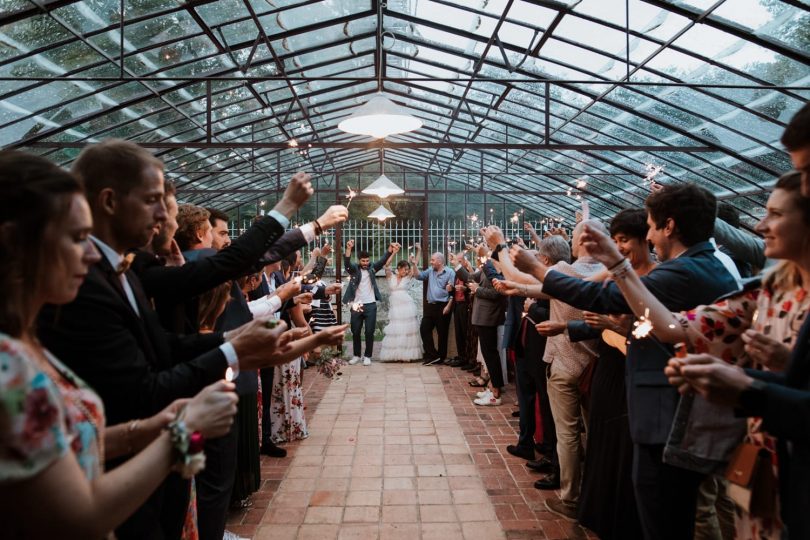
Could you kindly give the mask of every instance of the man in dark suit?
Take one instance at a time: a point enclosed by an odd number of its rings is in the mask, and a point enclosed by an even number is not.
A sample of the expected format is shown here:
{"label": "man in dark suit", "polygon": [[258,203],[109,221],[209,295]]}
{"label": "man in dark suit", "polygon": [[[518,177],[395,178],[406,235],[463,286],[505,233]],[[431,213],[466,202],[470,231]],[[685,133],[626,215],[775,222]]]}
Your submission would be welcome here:
{"label": "man in dark suit", "polygon": [[[678,402],[678,394],[667,382],[663,369],[673,350],[651,337],[631,338],[628,351],[627,376],[628,412],[634,448],[633,478],[639,513],[645,538],[678,540],[693,537],[698,488],[705,475],[663,463],[662,458]],[[714,255],[714,247],[709,241],[713,231],[717,200],[709,191],[692,184],[667,185],[651,194],[646,201],[649,227],[648,240],[653,244],[661,264],[641,279],[650,291],[672,311],[684,311],[713,300],[736,289],[736,281]],[[543,282],[542,292],[578,308],[602,314],[633,313],[614,281],[605,284],[589,282],[549,270],[529,253],[515,250],[515,266]],[[488,242],[502,243],[502,234],[487,230]]]}
{"label": "man in dark suit", "polygon": [[[104,401],[107,420],[112,424],[150,416],[178,398],[192,396],[206,385],[222,378],[228,366],[246,370],[286,361],[282,324],[275,329],[266,328],[263,321],[254,321],[226,342],[220,333],[187,337],[167,333],[163,330],[136,276],[126,269],[124,253],[149,243],[157,225],[166,219],[164,200],[162,163],[132,142],[110,140],[86,148],[73,165],[74,174],[84,183],[94,220],[94,242],[103,255],[100,262],[92,266],[76,300],[58,309],[51,305],[43,309],[38,322],[39,336],[43,343],[95,389]],[[177,487],[179,477],[173,475],[117,532],[119,538],[177,538],[182,528],[187,492],[180,491],[164,497],[164,489],[172,484]],[[293,179],[295,198],[303,203],[312,191],[308,176],[303,175]],[[279,217],[286,221],[298,206],[287,199],[280,207]]]}
{"label": "man in dark suit", "polygon": [[474,298],[473,307],[472,322],[478,333],[481,352],[490,375],[490,391],[482,397],[474,400],[475,404],[483,406],[496,406],[501,404],[501,392],[504,385],[504,377],[498,347],[497,328],[504,323],[507,302],[507,298],[496,291],[492,284],[492,279],[497,278],[504,279],[494,267],[492,261],[487,261],[482,268],[474,272],[471,264],[465,258],[457,274],[467,283]]}
{"label": "man in dark suit", "polygon": [[360,362],[361,344],[361,333],[365,324],[365,352],[362,363],[366,366],[370,365],[373,352],[377,307],[376,302],[382,299],[376,282],[376,273],[383,268],[394,252],[395,248],[393,243],[389,245],[385,254],[377,261],[371,264],[368,252],[364,251],[358,252],[358,263],[351,262],[351,255],[355,244],[354,240],[348,240],[344,254],[344,266],[350,277],[349,283],[343,298],[343,304],[351,304],[351,329],[353,337],[353,355],[348,364],[353,365]]}

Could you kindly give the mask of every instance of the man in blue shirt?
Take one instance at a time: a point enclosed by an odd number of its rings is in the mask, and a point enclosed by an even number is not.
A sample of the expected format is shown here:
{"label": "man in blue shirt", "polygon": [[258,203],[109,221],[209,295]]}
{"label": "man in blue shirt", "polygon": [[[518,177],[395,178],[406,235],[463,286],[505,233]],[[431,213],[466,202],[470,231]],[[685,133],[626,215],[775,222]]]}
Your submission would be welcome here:
{"label": "man in blue shirt", "polygon": [[[424,349],[424,365],[430,365],[442,362],[447,358],[448,335],[451,318],[452,300],[451,293],[455,279],[455,273],[452,269],[445,267],[445,259],[441,253],[434,253],[430,260],[430,267],[420,272],[416,277],[419,281],[427,281],[427,295],[420,327],[420,332]],[[434,343],[433,334],[434,327],[438,333],[438,352]],[[417,245],[417,259],[419,248]]]}

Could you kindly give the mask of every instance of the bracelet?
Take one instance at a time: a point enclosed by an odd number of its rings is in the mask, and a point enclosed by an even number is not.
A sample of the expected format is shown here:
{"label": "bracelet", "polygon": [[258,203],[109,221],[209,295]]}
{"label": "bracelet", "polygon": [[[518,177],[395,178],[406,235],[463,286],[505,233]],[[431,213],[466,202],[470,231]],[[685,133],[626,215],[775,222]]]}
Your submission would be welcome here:
{"label": "bracelet", "polygon": [[126,452],[128,455],[133,453],[133,444],[132,437],[140,422],[140,419],[136,419],[131,421],[126,432],[125,433],[125,437],[127,445]]}
{"label": "bracelet", "polygon": [[173,448],[177,456],[177,461],[172,468],[172,470],[179,473],[184,479],[189,479],[205,468],[205,455],[203,451],[204,438],[199,431],[189,432],[185,422],[182,418],[183,412],[182,410],[177,419],[171,422],[166,428],[170,435]]}
{"label": "bracelet", "polygon": [[621,259],[616,263],[610,267],[608,269],[609,272],[612,272],[625,262],[627,261],[626,257],[624,257]]}
{"label": "bracelet", "polygon": [[314,220],[315,233],[319,236],[323,234],[323,230],[317,219]]}
{"label": "bracelet", "polygon": [[626,278],[629,273],[633,270],[632,266],[628,260],[625,258],[618,264],[613,266],[609,271],[611,275],[614,279],[622,279]]}

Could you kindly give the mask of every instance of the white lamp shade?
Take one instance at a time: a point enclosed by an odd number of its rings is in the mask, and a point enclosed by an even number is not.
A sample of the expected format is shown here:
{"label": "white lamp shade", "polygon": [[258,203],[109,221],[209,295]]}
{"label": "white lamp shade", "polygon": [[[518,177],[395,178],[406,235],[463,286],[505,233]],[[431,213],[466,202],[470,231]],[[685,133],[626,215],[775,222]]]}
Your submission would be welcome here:
{"label": "white lamp shade", "polygon": [[413,131],[422,126],[422,121],[409,113],[407,109],[394,103],[381,93],[379,93],[357,109],[347,118],[338,123],[338,128],[344,132],[369,136],[379,139],[391,135]]}
{"label": "white lamp shade", "polygon": [[364,194],[377,196],[384,199],[390,195],[398,195],[404,193],[404,190],[398,186],[385,175],[383,174],[369,186],[362,190]]}
{"label": "white lamp shade", "polygon": [[383,205],[381,203],[380,206],[367,216],[370,218],[378,219],[381,223],[386,219],[395,217],[395,215]]}

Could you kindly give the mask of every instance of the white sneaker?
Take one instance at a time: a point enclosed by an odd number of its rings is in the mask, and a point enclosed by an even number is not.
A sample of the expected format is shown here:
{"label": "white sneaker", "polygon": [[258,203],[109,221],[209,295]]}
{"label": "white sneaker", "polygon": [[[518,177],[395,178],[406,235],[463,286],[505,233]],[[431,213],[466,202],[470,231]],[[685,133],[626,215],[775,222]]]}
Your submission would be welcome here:
{"label": "white sneaker", "polygon": [[479,398],[483,398],[492,395],[492,391],[488,388],[483,391],[480,391],[476,393],[476,397]]}
{"label": "white sneaker", "polygon": [[364,357],[363,360],[363,365],[366,366],[370,366],[371,364],[371,358],[369,357]]}
{"label": "white sneaker", "polygon": [[360,362],[361,358],[358,356],[354,356],[349,360],[348,364],[350,365],[354,365]]}
{"label": "white sneaker", "polygon": [[477,399],[472,402],[475,404],[481,406],[497,406],[501,405],[502,401],[500,397],[496,398],[493,394],[488,395],[490,396],[485,396]]}

